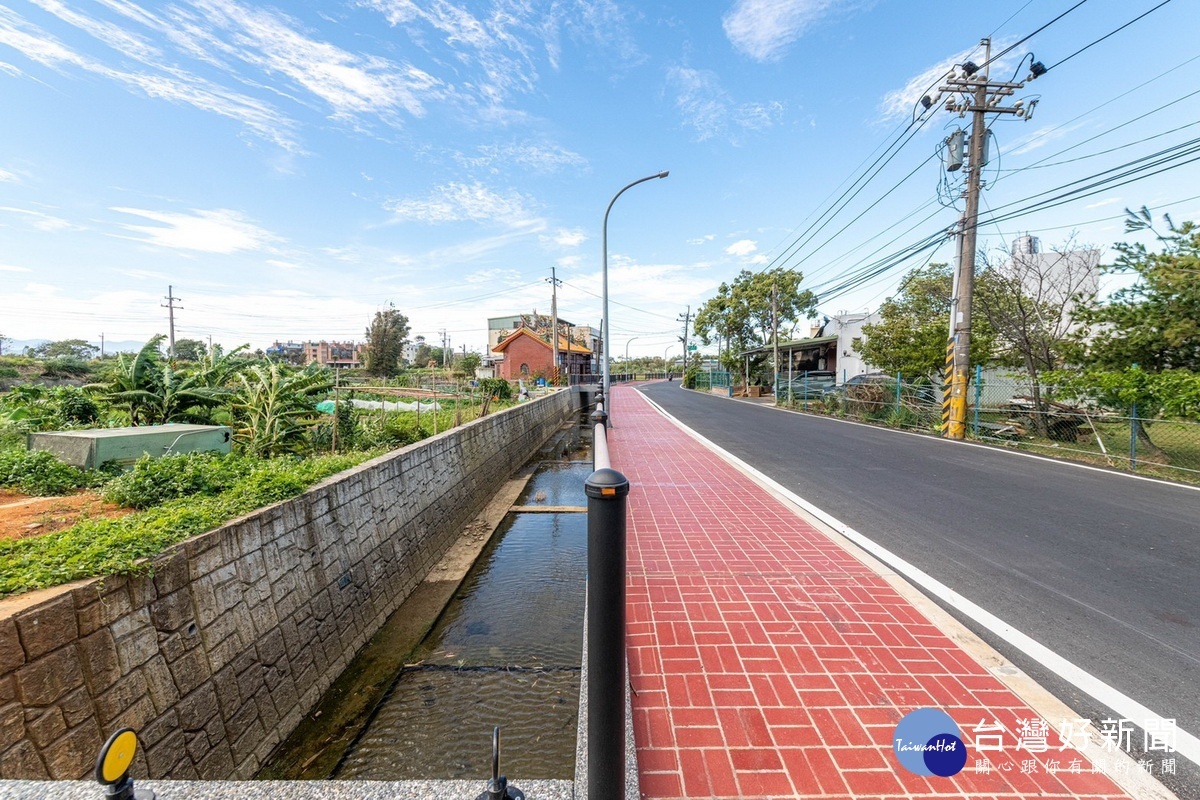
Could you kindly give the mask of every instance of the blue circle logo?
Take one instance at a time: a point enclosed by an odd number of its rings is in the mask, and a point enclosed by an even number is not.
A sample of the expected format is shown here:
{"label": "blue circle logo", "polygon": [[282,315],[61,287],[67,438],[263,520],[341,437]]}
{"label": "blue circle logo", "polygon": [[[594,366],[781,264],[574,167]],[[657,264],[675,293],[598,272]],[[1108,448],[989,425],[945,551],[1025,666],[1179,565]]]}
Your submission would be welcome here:
{"label": "blue circle logo", "polygon": [[916,775],[950,777],[964,769],[967,758],[966,747],[962,740],[958,726],[946,712],[935,708],[921,708],[906,714],[897,725],[893,738],[895,756],[904,768]]}

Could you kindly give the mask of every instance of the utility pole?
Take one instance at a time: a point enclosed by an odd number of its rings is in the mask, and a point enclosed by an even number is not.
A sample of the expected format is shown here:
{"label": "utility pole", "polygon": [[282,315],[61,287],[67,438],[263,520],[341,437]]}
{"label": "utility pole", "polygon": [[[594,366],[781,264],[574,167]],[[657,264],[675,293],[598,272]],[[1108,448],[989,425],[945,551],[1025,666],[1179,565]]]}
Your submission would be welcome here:
{"label": "utility pole", "polygon": [[104,332],[101,332],[100,337],[100,357],[104,359],[105,353],[105,336]]}
{"label": "utility pole", "polygon": [[773,371],[775,375],[772,385],[773,387],[778,383],[779,367],[778,317],[778,291],[776,279],[773,275],[772,282],[772,325],[773,347]]}
{"label": "utility pole", "polygon": [[446,367],[446,354],[448,337],[448,333],[446,329],[440,329],[439,332],[442,343],[443,367]]}
{"label": "utility pole", "polygon": [[[180,301],[181,298],[173,296],[173,287],[169,285],[167,300],[168,304],[159,304],[163,307],[169,308],[169,349],[168,354],[169,358],[174,359],[175,355],[175,336],[174,313],[176,309],[175,302]],[[183,307],[178,307],[181,311]]]}
{"label": "utility pole", "polygon": [[690,321],[690,305],[688,305],[687,310],[684,315],[679,315],[679,321],[683,321],[683,335],[679,338],[683,345],[684,350],[682,371],[685,376],[688,366],[688,333]]}
{"label": "utility pole", "polygon": [[552,276],[548,280],[552,287],[552,331],[551,335],[553,352],[553,372],[552,377],[553,385],[559,385],[560,362],[557,308],[556,298],[557,288],[563,282],[556,278],[556,267],[551,267]]}
{"label": "utility pole", "polygon": [[210,333],[207,337],[208,341],[208,353],[211,360],[213,353],[212,335]]}
{"label": "utility pole", "polygon": [[[955,276],[950,325],[953,360],[950,383],[949,416],[945,434],[950,439],[965,439],[970,371],[970,350],[979,202],[988,131],[986,118],[987,114],[1007,114],[1028,120],[1037,101],[1033,101],[1026,107],[1023,100],[1005,108],[1000,102],[1046,71],[1041,62],[1033,61],[1029,76],[1022,82],[990,81],[991,40],[986,38],[980,41],[985,49],[985,61],[982,70],[972,62],[966,62],[939,87],[939,92],[952,96],[945,102],[945,109],[960,115],[973,114],[967,161],[966,207],[960,225],[958,269]],[[928,109],[934,102],[926,96],[921,102]],[[962,165],[950,163],[947,168],[952,171]]]}

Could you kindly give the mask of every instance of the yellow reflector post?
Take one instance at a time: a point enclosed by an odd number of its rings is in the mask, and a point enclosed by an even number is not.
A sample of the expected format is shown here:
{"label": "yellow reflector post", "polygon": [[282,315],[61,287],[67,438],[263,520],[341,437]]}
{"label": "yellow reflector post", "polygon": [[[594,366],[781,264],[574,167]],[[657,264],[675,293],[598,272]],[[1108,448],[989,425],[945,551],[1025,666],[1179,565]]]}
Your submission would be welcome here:
{"label": "yellow reflector post", "polygon": [[101,754],[100,768],[97,776],[101,783],[110,784],[118,783],[127,773],[131,767],[137,748],[137,737],[132,729],[124,729],[113,736],[105,746]]}

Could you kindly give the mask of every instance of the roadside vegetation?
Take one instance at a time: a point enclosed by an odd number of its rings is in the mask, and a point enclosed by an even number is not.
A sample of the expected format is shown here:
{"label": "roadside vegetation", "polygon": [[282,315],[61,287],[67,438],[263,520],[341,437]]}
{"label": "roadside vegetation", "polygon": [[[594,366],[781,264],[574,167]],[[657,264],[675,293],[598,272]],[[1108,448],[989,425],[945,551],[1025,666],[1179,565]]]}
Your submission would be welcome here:
{"label": "roadside vegetation", "polygon": [[[56,497],[85,491],[118,512],[90,517],[85,512],[64,526],[46,526],[47,532],[0,536],[0,597],[87,577],[134,572],[161,549],[264,506],[296,496],[323,479],[390,450],[414,443],[513,403],[511,387],[503,379],[473,383],[466,374],[450,369],[402,370],[375,379],[362,372],[298,366],[270,360],[241,348],[229,352],[181,339],[174,359],[163,353],[163,336],[156,336],[139,351],[95,360],[93,352],[78,352],[87,342],[50,343],[42,353],[0,356],[0,474],[0,504],[22,504],[21,496]],[[233,430],[233,453],[176,453],[157,458],[145,456],[125,472],[110,465],[89,471],[64,464],[48,452],[27,451],[25,444],[28,433],[168,423],[224,424]],[[49,380],[48,362],[66,358],[83,365],[67,381]],[[387,335],[402,327],[393,315]]]}
{"label": "roadside vegetation", "polygon": [[[1124,276],[1124,287],[1105,297],[1095,293],[1097,251],[1070,240],[1048,252],[1035,255],[1006,252],[985,260],[975,279],[971,362],[983,368],[969,386],[968,435],[991,443],[1200,483],[1200,281],[1200,228],[1165,217],[1158,223],[1145,207],[1127,213],[1126,230],[1152,242],[1116,243],[1113,263],[1100,265],[1100,273]],[[809,394],[778,390],[776,404],[812,412],[940,434],[941,406],[952,276],[948,265],[934,264],[912,270],[879,309],[879,321],[863,326],[863,337],[852,346],[878,372],[835,387],[822,387]],[[713,338],[730,342],[721,364],[728,369],[771,375],[769,354],[740,359],[738,349],[762,347],[775,324],[788,331],[794,324],[789,305],[773,319],[769,293],[741,278],[702,306],[695,327],[705,345]],[[704,384],[703,375],[693,366],[686,385]]]}

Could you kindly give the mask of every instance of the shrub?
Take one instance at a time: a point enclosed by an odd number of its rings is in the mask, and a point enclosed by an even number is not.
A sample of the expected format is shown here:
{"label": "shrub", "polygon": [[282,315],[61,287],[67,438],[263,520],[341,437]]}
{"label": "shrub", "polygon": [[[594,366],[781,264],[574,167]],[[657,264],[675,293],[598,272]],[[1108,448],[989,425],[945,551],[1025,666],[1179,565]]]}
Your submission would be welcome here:
{"label": "shrub", "polygon": [[134,465],[133,469],[109,482],[104,491],[105,499],[122,506],[144,509],[178,498],[216,495],[234,486],[238,480],[248,474],[253,466],[253,460],[235,456],[227,456],[210,452],[194,452],[181,454],[170,454],[157,458],[145,454]]}
{"label": "shrub", "polygon": [[76,377],[90,375],[92,370],[88,363],[75,356],[62,356],[42,361],[42,376],[47,377]]}
{"label": "shrub", "polygon": [[486,378],[479,381],[479,389],[484,392],[500,400],[507,400],[512,398],[512,386],[508,381],[502,378]]}
{"label": "shrub", "polygon": [[21,373],[14,367],[8,366],[0,366],[0,378],[19,378]]}
{"label": "shrub", "polygon": [[25,494],[36,496],[52,496],[66,494],[101,483],[105,479],[101,473],[83,470],[63,463],[48,451],[31,451],[20,449],[0,450],[0,486],[16,489]]}
{"label": "shrub", "polygon": [[365,461],[376,453],[355,452],[350,454],[312,458],[300,462],[286,457],[263,461],[233,459],[250,468],[228,491],[216,496],[190,496],[169,500],[165,504],[118,519],[88,519],[66,529],[27,539],[0,541],[0,597],[97,575],[128,574],[149,569],[143,559],[156,555],[169,545],[214,528],[228,520],[295,495],[317,481]]}

